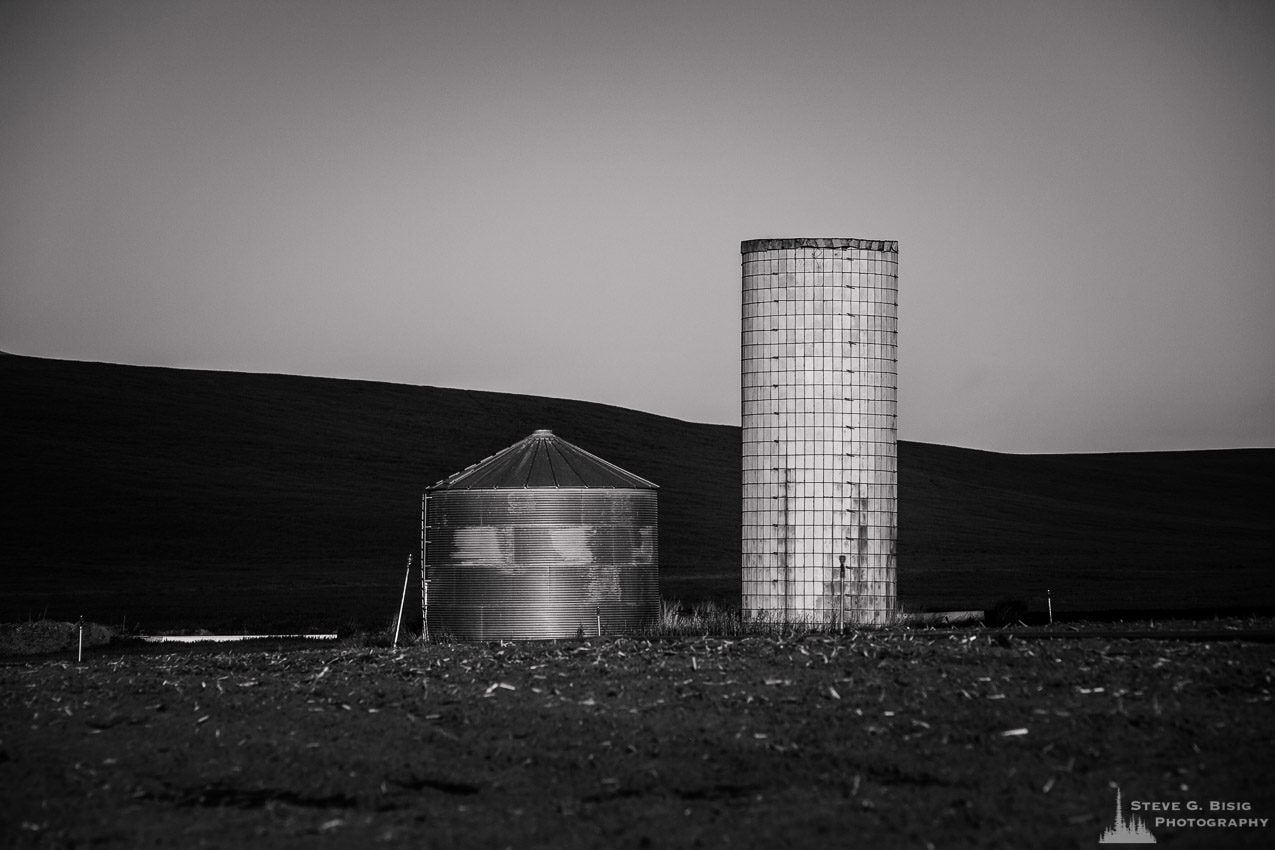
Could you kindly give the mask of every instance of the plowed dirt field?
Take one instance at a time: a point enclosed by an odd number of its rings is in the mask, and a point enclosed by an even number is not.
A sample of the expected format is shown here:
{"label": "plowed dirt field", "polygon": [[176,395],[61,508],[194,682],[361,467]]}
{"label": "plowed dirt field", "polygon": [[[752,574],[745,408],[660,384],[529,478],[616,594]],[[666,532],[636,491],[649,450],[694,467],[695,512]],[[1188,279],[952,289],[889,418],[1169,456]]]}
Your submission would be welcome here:
{"label": "plowed dirt field", "polygon": [[[1085,636],[1032,640],[983,631],[937,635],[903,631],[785,638],[611,639],[536,644],[422,645],[400,650],[328,647],[277,651],[215,647],[178,652],[92,653],[84,661],[32,660],[0,665],[0,845],[22,847],[517,847],[1092,847],[1113,819],[1117,783],[1129,814],[1131,801],[1247,803],[1246,816],[1275,819],[1274,651],[1270,644]],[[1275,828],[1157,827],[1146,813],[1146,827],[1171,846],[1273,846]]]}

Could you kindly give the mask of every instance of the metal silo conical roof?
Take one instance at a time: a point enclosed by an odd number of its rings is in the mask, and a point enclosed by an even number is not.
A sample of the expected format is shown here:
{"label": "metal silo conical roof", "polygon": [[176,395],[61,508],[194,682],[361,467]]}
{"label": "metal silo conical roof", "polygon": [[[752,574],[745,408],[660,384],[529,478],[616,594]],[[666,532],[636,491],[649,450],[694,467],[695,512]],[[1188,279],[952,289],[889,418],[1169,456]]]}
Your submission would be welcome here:
{"label": "metal silo conical roof", "polygon": [[466,640],[557,639],[579,635],[638,631],[658,619],[658,487],[542,429],[496,454],[430,487],[422,503],[422,561],[427,572],[422,599],[430,631]]}
{"label": "metal silo conical roof", "polygon": [[657,489],[657,485],[596,456],[553,434],[550,430],[542,429],[488,458],[434,484],[429,490],[474,490],[552,488],[626,489]]}

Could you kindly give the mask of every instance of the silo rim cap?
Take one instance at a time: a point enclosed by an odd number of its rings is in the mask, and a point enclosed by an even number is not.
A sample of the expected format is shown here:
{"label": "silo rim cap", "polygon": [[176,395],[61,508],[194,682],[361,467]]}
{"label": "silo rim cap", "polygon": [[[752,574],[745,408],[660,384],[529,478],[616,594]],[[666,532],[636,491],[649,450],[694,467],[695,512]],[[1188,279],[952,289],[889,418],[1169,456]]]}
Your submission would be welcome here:
{"label": "silo rim cap", "polygon": [[842,237],[822,238],[766,238],[741,241],[741,253],[749,253],[771,250],[817,249],[852,249],[893,253],[898,254],[898,240],[878,240]]}

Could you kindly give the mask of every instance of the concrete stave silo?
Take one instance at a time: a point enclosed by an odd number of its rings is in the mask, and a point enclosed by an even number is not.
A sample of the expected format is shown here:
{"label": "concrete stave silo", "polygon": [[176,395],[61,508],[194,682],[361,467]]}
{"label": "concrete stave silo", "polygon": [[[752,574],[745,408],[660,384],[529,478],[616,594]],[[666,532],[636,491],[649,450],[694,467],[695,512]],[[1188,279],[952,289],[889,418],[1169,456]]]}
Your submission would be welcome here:
{"label": "concrete stave silo", "polygon": [[745,617],[814,625],[886,625],[897,609],[896,562],[897,488],[897,242],[840,238],[751,240],[742,243],[742,600]]}
{"label": "concrete stave silo", "polygon": [[568,638],[573,636],[631,632],[653,623],[659,616],[658,571],[658,505],[655,485],[553,435],[543,429],[487,459],[432,486],[426,493],[422,558],[428,583],[428,628],[432,634],[445,633],[464,640],[519,640]]}

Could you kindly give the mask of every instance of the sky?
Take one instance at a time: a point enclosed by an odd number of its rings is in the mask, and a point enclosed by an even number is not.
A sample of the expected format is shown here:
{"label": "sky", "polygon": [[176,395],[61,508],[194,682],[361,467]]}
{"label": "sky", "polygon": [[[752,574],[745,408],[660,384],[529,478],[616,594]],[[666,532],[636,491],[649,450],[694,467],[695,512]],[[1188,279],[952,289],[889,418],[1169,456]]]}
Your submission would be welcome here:
{"label": "sky", "polygon": [[427,2],[10,0],[0,6],[0,351],[43,357],[208,369],[326,376],[586,399],[704,423],[739,424],[740,241],[768,237],[856,237],[900,242],[899,437],[1007,452],[1098,452],[1275,446],[1275,3],[1157,0],[966,2]]}

